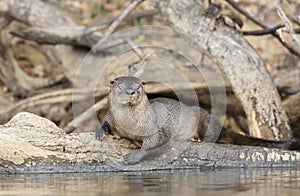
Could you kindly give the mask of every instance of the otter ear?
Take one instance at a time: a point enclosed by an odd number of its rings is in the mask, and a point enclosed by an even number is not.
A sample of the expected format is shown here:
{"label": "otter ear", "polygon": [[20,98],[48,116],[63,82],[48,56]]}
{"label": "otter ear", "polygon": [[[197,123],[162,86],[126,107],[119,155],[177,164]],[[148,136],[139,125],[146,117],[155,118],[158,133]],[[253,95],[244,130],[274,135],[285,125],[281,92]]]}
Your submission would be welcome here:
{"label": "otter ear", "polygon": [[118,77],[112,80],[110,80],[110,84],[112,85],[120,78]]}
{"label": "otter ear", "polygon": [[147,83],[144,81],[142,81],[141,84],[144,85]]}

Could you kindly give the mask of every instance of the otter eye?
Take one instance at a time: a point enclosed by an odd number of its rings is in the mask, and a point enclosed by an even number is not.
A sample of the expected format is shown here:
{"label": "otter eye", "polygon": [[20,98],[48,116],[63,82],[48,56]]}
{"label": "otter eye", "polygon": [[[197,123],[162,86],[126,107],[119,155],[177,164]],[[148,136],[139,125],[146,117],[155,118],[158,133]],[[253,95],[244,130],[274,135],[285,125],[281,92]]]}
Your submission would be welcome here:
{"label": "otter eye", "polygon": [[123,89],[123,86],[118,86],[118,89],[121,90]]}
{"label": "otter eye", "polygon": [[142,87],[140,85],[136,87],[136,90],[138,90]]}

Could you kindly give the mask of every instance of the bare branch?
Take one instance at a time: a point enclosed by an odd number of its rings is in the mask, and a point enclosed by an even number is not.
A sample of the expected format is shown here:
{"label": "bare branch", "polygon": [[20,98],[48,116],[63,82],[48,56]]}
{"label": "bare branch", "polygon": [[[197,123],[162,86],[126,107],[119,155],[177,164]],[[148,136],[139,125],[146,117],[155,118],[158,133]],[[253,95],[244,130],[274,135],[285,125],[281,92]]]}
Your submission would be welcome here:
{"label": "bare branch", "polygon": [[[107,28],[110,25],[118,18],[115,17],[113,17],[95,24],[93,24],[89,26],[87,26],[83,33],[82,38],[95,32],[100,32],[98,31],[105,29],[103,28]],[[158,13],[158,11],[156,10],[149,10],[151,11],[146,11],[130,14],[126,19],[125,17],[124,21],[129,22],[139,18],[147,17],[152,16]]]}
{"label": "bare branch", "polygon": [[98,42],[94,48],[98,48],[96,47],[102,44],[102,43],[108,39],[108,38],[116,29],[121,23],[129,14],[132,11],[141,3],[145,0],[134,0],[128,4],[124,9],[117,19],[111,24],[105,33],[103,38]]}
{"label": "bare branch", "polygon": [[[274,27],[268,28],[262,30],[246,31],[242,31],[243,35],[248,36],[248,35],[259,36],[269,34],[275,33],[278,29],[284,28],[286,26],[283,24],[279,24]],[[293,29],[294,33],[296,34],[300,33],[300,29]]]}
{"label": "bare branch", "polygon": [[127,42],[131,47],[140,60],[142,60],[144,55],[144,54],[143,50],[136,46],[131,40],[127,40]]}
{"label": "bare branch", "polygon": [[298,45],[296,47],[300,48],[300,42],[298,41],[294,32],[294,30],[293,26],[291,22],[288,18],[284,12],[282,8],[282,0],[277,0],[276,6],[278,14],[282,21],[283,21],[285,25],[286,26],[282,29],[285,30],[291,34],[292,36],[293,45],[294,44]]}
{"label": "bare branch", "polygon": [[81,37],[83,33],[85,28],[76,26],[72,27],[73,26],[67,27],[34,27],[23,29],[25,30],[12,31],[11,34],[15,36],[21,37],[21,38],[34,41],[40,44],[57,44],[76,45],[88,47],[92,48],[98,41],[100,39],[99,35],[94,34],[84,39],[77,39]]}
{"label": "bare branch", "polygon": [[282,0],[277,0],[276,5],[277,11],[279,16],[284,23],[285,24],[285,28],[287,32],[292,33],[293,31],[293,26],[292,24],[285,14],[282,8]]}
{"label": "bare branch", "polygon": [[[229,4],[239,12],[248,18],[253,22],[259,26],[263,28],[268,28],[268,26],[264,24],[260,21],[258,20],[254,17],[248,12],[239,6],[239,4],[232,0],[226,0]],[[300,52],[299,48],[296,47],[287,43],[282,40],[277,32],[270,33],[281,42],[283,46],[287,48],[289,51],[295,55],[300,58]]]}
{"label": "bare branch", "polygon": [[141,76],[145,69],[147,63],[147,59],[154,53],[153,51],[151,52],[146,55],[144,55],[144,56],[139,63],[132,66],[131,67],[132,70],[134,66],[135,68],[135,73],[131,74],[132,75],[137,77]]}
{"label": "bare branch", "polygon": [[[13,35],[19,37],[23,39],[30,40],[34,41],[40,44],[54,44],[52,45],[60,44],[80,46],[91,48],[99,41],[101,37],[95,33],[82,39],[81,38],[84,32],[84,27],[67,27],[69,28],[61,27],[55,27],[57,28],[49,27],[50,28],[44,27],[32,27],[26,29],[15,31],[9,32]],[[101,45],[94,50],[94,52],[98,52],[103,51],[116,46],[130,43],[127,41],[140,35],[138,34],[131,34],[133,35],[124,34],[120,38],[112,40]]]}
{"label": "bare branch", "polygon": [[[68,89],[59,90],[48,92],[30,97],[27,98],[19,101],[1,110],[0,111],[0,116],[7,114],[10,114],[14,113],[19,112],[29,107],[33,107],[38,106],[43,104],[68,102],[73,101],[78,101],[87,99],[86,98],[88,93],[86,92],[80,92],[74,93],[74,89],[70,88]],[[99,97],[103,96],[103,92],[97,91],[95,95],[95,97]],[[76,96],[74,96],[74,94],[76,94]],[[73,95],[73,99],[72,101],[72,97]]]}
{"label": "bare branch", "polygon": [[94,114],[101,109],[106,105],[108,101],[108,97],[105,97],[89,108],[82,113],[71,121],[64,129],[67,134],[71,133],[72,132],[81,124],[87,120]]}

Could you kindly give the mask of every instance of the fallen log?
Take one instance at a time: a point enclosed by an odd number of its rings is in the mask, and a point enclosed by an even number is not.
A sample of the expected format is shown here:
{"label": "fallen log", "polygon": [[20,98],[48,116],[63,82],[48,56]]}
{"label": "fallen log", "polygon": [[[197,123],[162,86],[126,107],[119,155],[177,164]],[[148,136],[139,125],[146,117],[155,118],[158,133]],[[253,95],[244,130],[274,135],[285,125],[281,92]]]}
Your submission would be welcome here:
{"label": "fallen log", "polygon": [[85,133],[78,133],[66,134],[52,122],[44,118],[25,112],[21,112],[14,117],[6,124],[0,126],[0,174],[27,173],[56,173],[79,172],[97,172],[120,171],[136,171],[191,168],[240,167],[300,167],[300,152],[254,147],[243,147],[239,146],[202,143],[181,142],[172,144],[172,148],[154,160],[141,162],[140,164],[132,165],[127,165],[123,164],[123,156],[133,150],[125,148],[122,143],[111,137],[107,137],[102,141],[96,140],[93,132]]}
{"label": "fallen log", "polygon": [[195,46],[206,49],[210,54],[218,66],[225,74],[232,86],[233,91],[241,103],[245,112],[248,122],[250,135],[261,138],[279,140],[291,137],[291,131],[287,116],[283,109],[279,95],[262,59],[248,42],[241,36],[239,32],[232,28],[221,22],[214,21],[214,18],[210,17],[202,1],[193,1],[189,0],[175,1],[163,1],[153,0],[154,5],[161,13],[164,19],[169,22],[172,27],[176,28]]}

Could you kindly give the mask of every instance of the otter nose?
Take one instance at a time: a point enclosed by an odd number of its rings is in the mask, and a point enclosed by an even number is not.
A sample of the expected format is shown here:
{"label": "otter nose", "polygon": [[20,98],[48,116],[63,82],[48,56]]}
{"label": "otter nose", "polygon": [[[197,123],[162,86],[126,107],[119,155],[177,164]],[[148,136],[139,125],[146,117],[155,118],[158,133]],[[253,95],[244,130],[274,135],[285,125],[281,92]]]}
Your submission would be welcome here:
{"label": "otter nose", "polygon": [[129,95],[133,95],[135,92],[135,90],[133,89],[126,89],[126,94]]}

